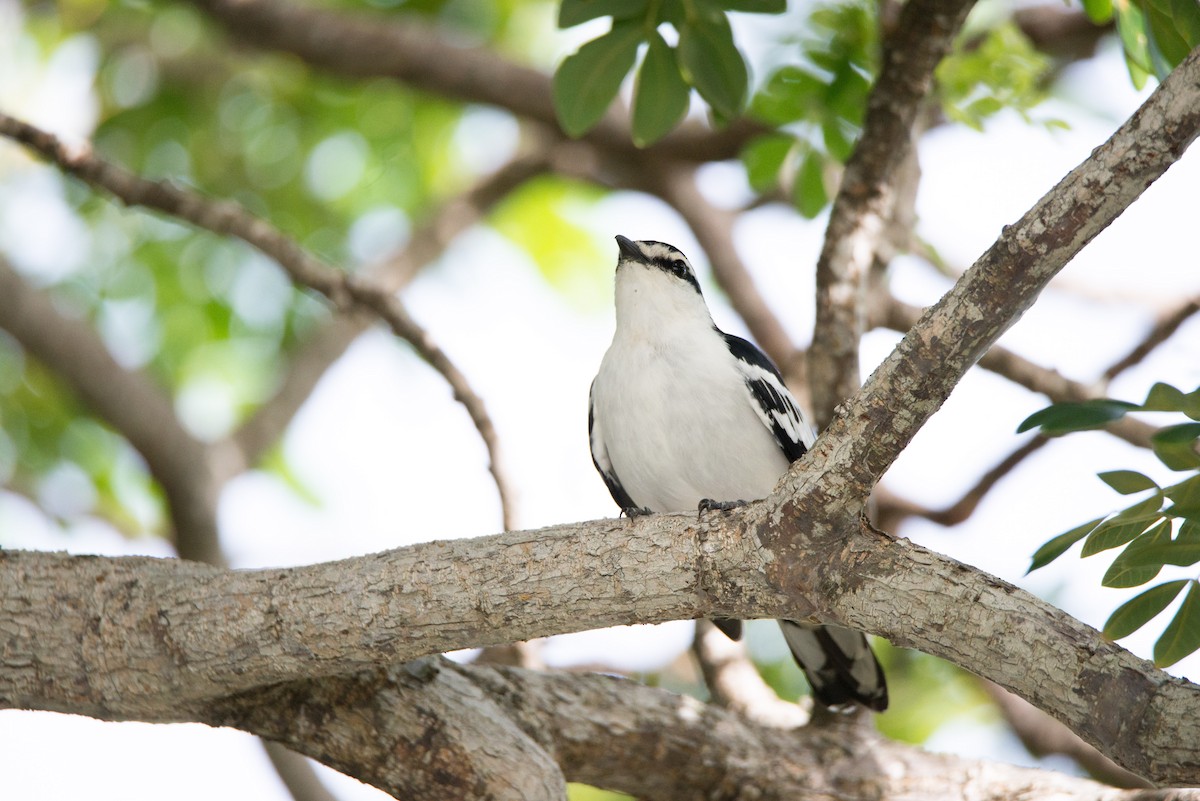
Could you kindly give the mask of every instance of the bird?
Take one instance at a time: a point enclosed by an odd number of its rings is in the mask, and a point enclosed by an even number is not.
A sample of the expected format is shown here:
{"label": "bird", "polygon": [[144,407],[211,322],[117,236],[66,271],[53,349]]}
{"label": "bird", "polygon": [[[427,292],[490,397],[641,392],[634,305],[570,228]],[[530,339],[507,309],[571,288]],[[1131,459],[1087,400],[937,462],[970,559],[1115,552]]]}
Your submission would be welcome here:
{"label": "bird", "polygon": [[[654,240],[636,241],[617,235],[618,259],[615,275],[615,333],[590,388],[588,424],[592,462],[623,515],[630,517],[652,513],[724,510],[768,496],[791,463],[805,455],[816,435],[770,358],[747,340],[721,331],[713,321],[694,270],[680,249]],[[846,711],[860,705],[880,712],[889,700],[883,672],[863,633],[843,627],[782,620],[778,621],[793,657],[807,676],[814,698],[826,707]],[[733,640],[741,636],[741,620],[719,619],[712,621]]]}

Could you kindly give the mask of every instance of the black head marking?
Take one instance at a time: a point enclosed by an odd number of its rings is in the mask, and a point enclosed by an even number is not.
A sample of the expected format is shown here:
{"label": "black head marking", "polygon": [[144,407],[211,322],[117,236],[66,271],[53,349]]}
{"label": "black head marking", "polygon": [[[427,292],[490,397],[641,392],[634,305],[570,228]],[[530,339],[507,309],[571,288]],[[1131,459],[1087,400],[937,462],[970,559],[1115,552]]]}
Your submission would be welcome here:
{"label": "black head marking", "polygon": [[698,279],[683,253],[672,245],[652,240],[633,241],[619,235],[616,238],[620,251],[622,260],[634,261],[657,267],[664,272],[688,283],[698,294],[702,294]]}

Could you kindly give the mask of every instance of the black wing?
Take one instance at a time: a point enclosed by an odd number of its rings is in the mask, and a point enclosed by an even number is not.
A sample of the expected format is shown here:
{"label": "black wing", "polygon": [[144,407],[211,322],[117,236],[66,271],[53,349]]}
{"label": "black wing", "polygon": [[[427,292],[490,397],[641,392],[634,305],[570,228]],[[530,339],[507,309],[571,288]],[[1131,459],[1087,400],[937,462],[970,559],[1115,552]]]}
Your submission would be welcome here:
{"label": "black wing", "polygon": [[756,403],[756,411],[762,421],[772,433],[788,460],[794,462],[806,453],[815,439],[812,427],[803,414],[785,385],[778,369],[764,353],[751,343],[737,336],[721,332]]}
{"label": "black wing", "polygon": [[639,508],[620,483],[609,459],[604,441],[602,428],[596,424],[592,396],[592,390],[589,389],[589,410],[588,419],[589,441],[593,464],[603,480],[614,500],[624,513],[632,514],[631,510],[635,510]]}

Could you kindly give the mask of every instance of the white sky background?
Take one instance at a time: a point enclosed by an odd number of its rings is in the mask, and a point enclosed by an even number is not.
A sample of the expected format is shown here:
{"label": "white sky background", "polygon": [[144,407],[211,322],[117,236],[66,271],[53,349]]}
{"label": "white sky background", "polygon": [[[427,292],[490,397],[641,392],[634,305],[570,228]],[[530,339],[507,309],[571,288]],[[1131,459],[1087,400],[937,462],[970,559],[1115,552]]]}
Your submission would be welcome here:
{"label": "white sky background", "polygon": [[[499,511],[482,444],[442,379],[389,336],[377,331],[363,337],[328,374],[292,425],[284,442],[288,459],[322,504],[310,507],[266,473],[250,473],[232,483],[221,500],[224,548],[241,567],[306,563],[372,552],[429,539],[478,536],[499,530]],[[611,296],[582,310],[549,287],[523,253],[487,228],[463,237],[405,293],[406,302],[467,375],[495,418],[507,469],[518,492],[521,528],[613,515],[616,509],[591,464],[586,438],[586,390],[612,334]],[[1041,195],[1091,152],[1139,104],[1115,48],[1071,69],[1060,87],[1070,102],[1051,101],[1033,116],[1069,120],[1071,131],[1049,131],[1004,114],[982,135],[959,127],[939,127],[921,142],[920,232],[951,264],[963,270]],[[1155,313],[1200,292],[1193,238],[1200,156],[1191,152],[1076,260],[1001,343],[1078,381],[1091,381],[1145,332]],[[0,796],[15,799],[287,798],[251,737],[192,725],[107,724],[64,715],[0,711]],[[1073,553],[1029,577],[1022,576],[1033,550],[1051,536],[1118,506],[1121,500],[1093,475],[1103,469],[1132,468],[1165,482],[1170,474],[1150,455],[1099,432],[1070,436],[1043,449],[1002,482],[969,521],[951,530],[913,521],[900,534],[1030,589],[1096,627],[1131,593],[1099,588],[1106,557],[1081,562]],[[1018,423],[1045,401],[992,375],[974,370],[887,475],[890,488],[932,507],[952,503],[976,478],[1025,440],[1013,434]],[[89,93],[96,52],[85,38],[37,66],[18,38],[15,6],[0,1],[0,106],[67,135],[87,135],[94,120]],[[760,288],[798,342],[809,340],[812,322],[812,272],[824,226],[769,207],[746,216],[735,235]],[[33,254],[49,270],[64,268],[41,248],[77,224],[63,214],[59,183],[46,171],[19,163],[12,146],[0,143],[0,246]],[[563,636],[547,643],[547,658],[559,663],[607,661],[638,670],[661,666],[689,645],[691,623]],[[156,542],[129,542],[96,523],[62,534],[25,501],[0,494],[0,545],[94,553],[168,552]],[[615,234],[673,242],[689,254],[707,279],[699,248],[681,221],[660,202],[617,193],[583,221],[604,244]],[[1138,402],[1156,379],[1188,389],[1200,384],[1200,321],[1194,320],[1143,366],[1123,376],[1110,392]],[[922,305],[936,300],[951,283],[915,260],[904,260],[894,271],[893,286],[901,298]],[[954,750],[1019,760],[1021,752],[995,733],[954,729],[932,743]],[[737,198],[746,191],[736,168],[713,167],[703,183],[714,197]],[[887,354],[898,336],[875,331],[863,343],[864,374]],[[718,325],[741,334],[745,331],[709,280],[704,283]],[[40,228],[10,225],[17,198],[45,209]],[[1124,644],[1146,657],[1166,615]],[[346,799],[382,797],[350,780],[335,777],[337,791]],[[1200,677],[1200,657],[1193,655],[1171,672]]]}

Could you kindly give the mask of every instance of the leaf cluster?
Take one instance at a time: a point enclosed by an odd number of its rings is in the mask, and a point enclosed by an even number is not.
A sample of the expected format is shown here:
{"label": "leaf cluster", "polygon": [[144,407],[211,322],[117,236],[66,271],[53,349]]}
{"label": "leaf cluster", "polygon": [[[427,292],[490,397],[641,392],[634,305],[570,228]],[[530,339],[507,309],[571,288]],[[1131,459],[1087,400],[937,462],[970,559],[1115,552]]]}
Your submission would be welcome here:
{"label": "leaf cluster", "polygon": [[1010,21],[1001,24],[972,40],[960,40],[955,49],[938,66],[935,72],[942,111],[951,120],[981,131],[986,119],[1007,108],[1015,110],[1029,122],[1028,111],[1046,98],[1046,82],[1052,66],[1051,58],[1037,50],[1016,25]]}
{"label": "leaf cluster", "polygon": [[[1200,387],[1187,393],[1165,383],[1157,383],[1142,404],[1106,399],[1056,404],[1029,416],[1019,427],[1018,432],[1039,428],[1044,435],[1051,436],[1098,428],[1131,412],[1172,412],[1184,414],[1191,421],[1161,428],[1152,438],[1152,447],[1159,460],[1171,470],[1191,473],[1188,477],[1165,488],[1139,471],[1118,470],[1099,473],[1099,478],[1121,495],[1149,494],[1118,512],[1086,522],[1045,542],[1034,554],[1029,571],[1046,566],[1082,540],[1082,558],[1121,547],[1102,580],[1102,585],[1115,588],[1133,588],[1154,580],[1166,565],[1187,567],[1200,562]],[[1200,648],[1200,581],[1193,578],[1167,581],[1145,590],[1115,610],[1104,625],[1104,634],[1112,640],[1130,635],[1163,611],[1187,587],[1185,599],[1154,646],[1155,664],[1167,667]]]}
{"label": "leaf cluster", "polygon": [[781,185],[790,187],[790,201],[805,217],[814,218],[828,203],[831,196],[825,177],[848,159],[861,132],[869,92],[879,65],[878,27],[874,7],[856,0],[816,7],[807,22],[808,36],[798,44],[804,63],[783,65],[772,73],[750,103],[749,114],[777,129],[750,142],[741,154],[752,189],[759,192],[768,192]]}
{"label": "leaf cluster", "polygon": [[1140,90],[1151,75],[1161,80],[1200,43],[1200,5],[1193,0],[1083,0],[1084,9],[1090,18],[1097,23],[1115,22],[1122,44],[1128,69],[1133,83]]}
{"label": "leaf cluster", "polygon": [[[612,17],[610,31],[586,43],[560,63],[553,80],[553,100],[560,124],[569,136],[580,137],[598,123],[617,94],[626,75],[632,70],[640,48],[645,45],[645,53],[636,73],[633,96],[632,121],[634,143],[643,148],[666,135],[683,119],[689,107],[690,90],[694,88],[709,106],[715,120],[723,124],[739,115],[745,104],[749,79],[745,60],[735,44],[727,14],[731,11],[779,13],[786,9],[784,0],[563,0],[557,22],[562,29],[603,17]],[[669,45],[658,29],[667,23],[679,34],[676,46]]]}

